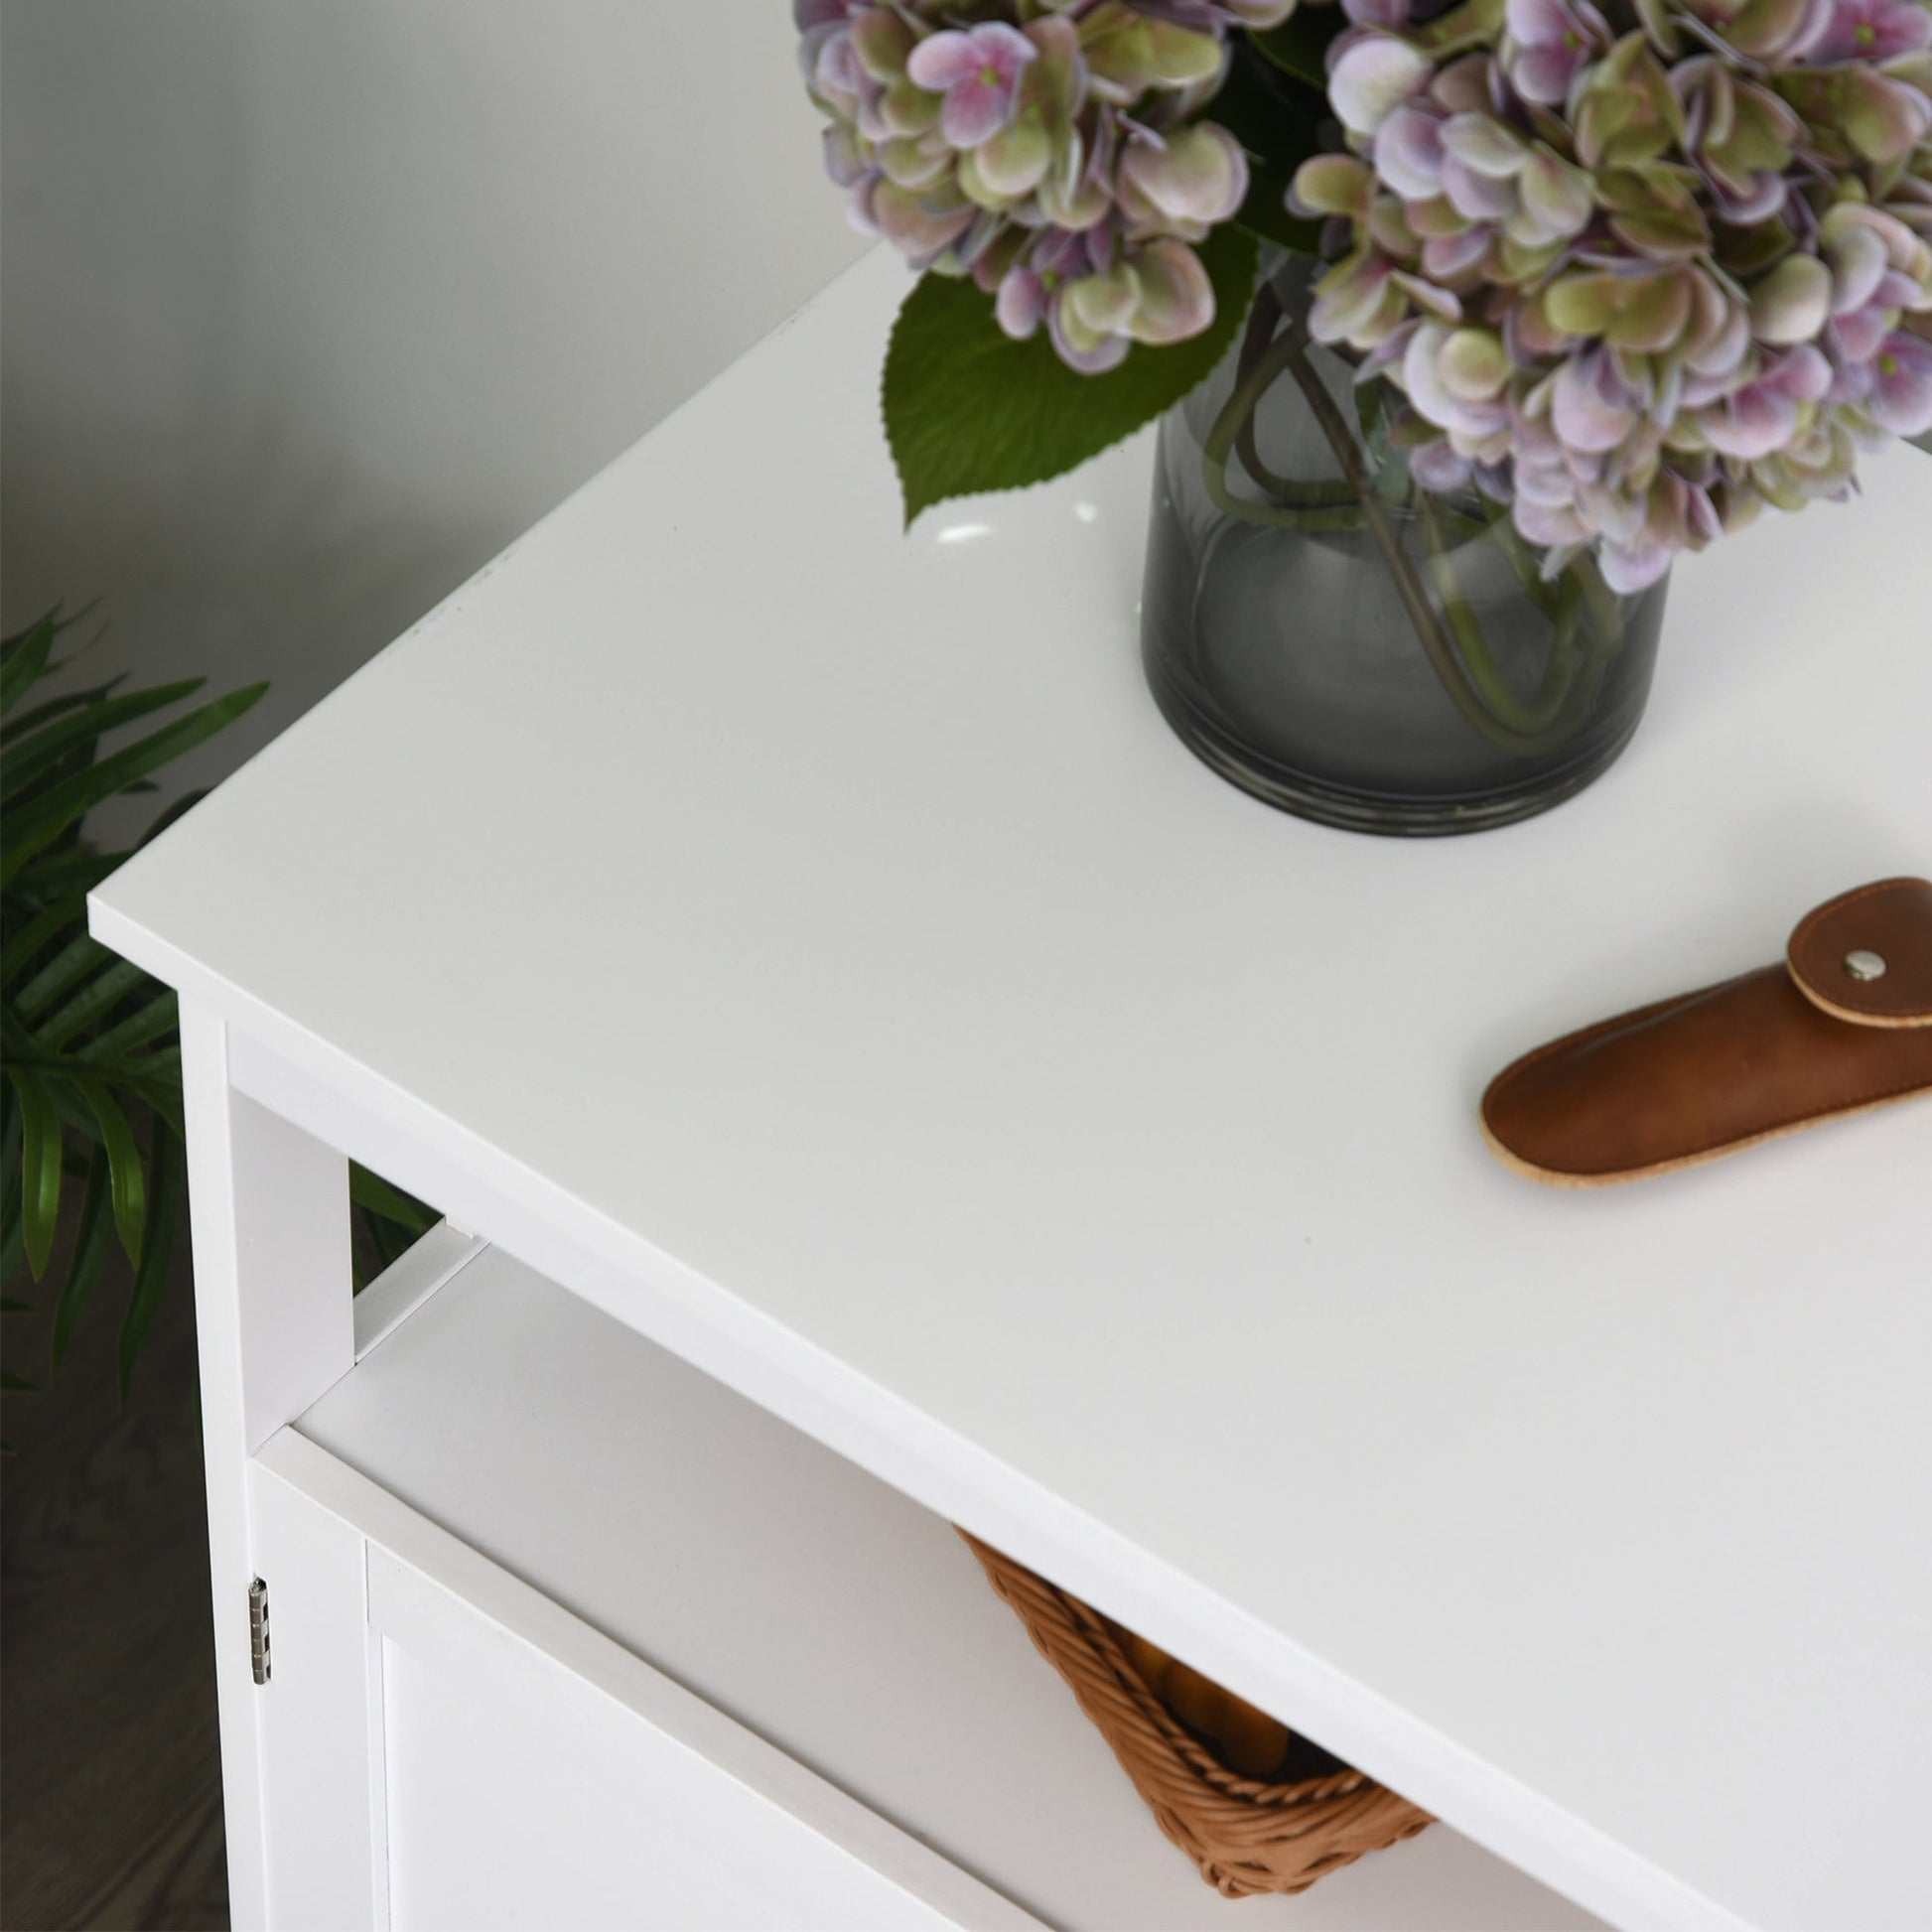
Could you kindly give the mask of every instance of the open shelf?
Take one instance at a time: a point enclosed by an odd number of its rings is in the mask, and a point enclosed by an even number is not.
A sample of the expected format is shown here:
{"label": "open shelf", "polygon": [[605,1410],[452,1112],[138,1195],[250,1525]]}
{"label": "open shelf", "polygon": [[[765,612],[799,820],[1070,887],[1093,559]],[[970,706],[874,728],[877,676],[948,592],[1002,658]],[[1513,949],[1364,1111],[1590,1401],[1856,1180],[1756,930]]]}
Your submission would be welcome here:
{"label": "open shelf", "polygon": [[1103,1743],[945,1522],[493,1248],[482,1248],[406,1316],[391,1303],[359,1364],[296,1422],[299,1432],[703,1699],[1048,1922],[1109,1932],[1176,1932],[1190,1926],[1307,1932],[1564,1932],[1598,1922],[1442,1825],[1326,1879],[1302,1897],[1228,1902],[1211,1892],[1165,1838]]}

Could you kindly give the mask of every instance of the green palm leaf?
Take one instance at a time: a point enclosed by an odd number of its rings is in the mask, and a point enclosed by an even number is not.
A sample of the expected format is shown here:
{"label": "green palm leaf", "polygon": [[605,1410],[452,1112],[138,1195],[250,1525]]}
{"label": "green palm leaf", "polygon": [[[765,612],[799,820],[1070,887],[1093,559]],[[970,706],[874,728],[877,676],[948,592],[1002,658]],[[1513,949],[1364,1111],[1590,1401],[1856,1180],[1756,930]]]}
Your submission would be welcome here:
{"label": "green palm leaf", "polygon": [[[52,653],[69,621],[52,615],[0,644],[0,799],[6,806],[0,973],[0,1267],[10,1289],[23,1273],[41,1280],[55,1250],[63,1210],[79,1194],[69,1260],[53,1298],[52,1353],[56,1365],[66,1355],[117,1240],[135,1268],[117,1344],[123,1390],[165,1293],[184,1185],[183,1121],[177,1003],[174,994],[88,936],[85,896],[129,855],[98,850],[84,835],[85,815],[109,797],[154,789],[152,774],[221,730],[256,702],[265,687],[254,685],[190,709],[130,745],[100,757],[102,739],[196,696],[201,679],[124,692],[119,679],[50,698],[35,693],[60,668]],[[358,1169],[352,1182],[357,1225],[382,1261],[392,1258],[436,1218],[433,1211]],[[194,791],[159,813],[142,843],[159,835],[202,795]]]}
{"label": "green palm leaf", "polygon": [[37,1036],[48,1051],[57,1054],[76,1040],[86,1029],[109,1014],[131,994],[153,983],[139,967],[117,959],[106,971],[91,979],[55,1014],[36,1026]]}
{"label": "green palm leaf", "polygon": [[401,1191],[380,1176],[356,1164],[350,1163],[350,1196],[353,1204],[370,1209],[386,1220],[420,1235],[439,1218],[434,1210]]}
{"label": "green palm leaf", "polygon": [[31,735],[11,742],[0,784],[0,796],[13,803],[31,794],[35,782],[77,751],[85,751],[103,735],[189,697],[204,686],[206,679],[195,679],[132,693],[120,699],[102,700],[49,723]]}
{"label": "green palm leaf", "polygon": [[268,687],[259,683],[210,702],[46,790],[21,812],[11,828],[11,849],[0,871],[0,883],[10,882],[38,854],[95,805],[127,788],[131,783],[202,744],[252,707]]}
{"label": "green palm leaf", "polygon": [[23,1113],[16,1091],[9,1079],[0,1081],[0,1278],[11,1282],[25,1263],[22,1161]]}
{"label": "green palm leaf", "polygon": [[140,1152],[124,1113],[102,1080],[83,1076],[72,1083],[87,1102],[99,1126],[101,1143],[107,1158],[115,1222],[123,1248],[131,1261],[138,1264],[142,1258],[142,1238],[147,1209],[147,1184]]}
{"label": "green palm leaf", "polygon": [[0,950],[0,985],[11,990],[26,972],[32,962],[47,949],[54,939],[72,927],[73,915],[71,905],[57,903],[40,909],[21,927],[10,929]]}
{"label": "green palm leaf", "polygon": [[111,1246],[113,1223],[108,1207],[108,1169],[104,1151],[97,1147],[91,1152],[77,1226],[73,1259],[55,1305],[51,1351],[53,1362],[57,1367],[66,1353],[77,1323],[91,1298]]}
{"label": "green palm leaf", "polygon": [[178,1000],[172,990],[162,989],[135,1011],[92,1041],[92,1053],[103,1062],[121,1059],[135,1048],[174,1034],[178,1025]]}
{"label": "green palm leaf", "polygon": [[38,730],[50,720],[95,703],[111,694],[125,678],[117,677],[104,684],[51,698],[23,712],[15,712],[0,719],[0,745],[10,745]]}
{"label": "green palm leaf", "polygon": [[62,1128],[55,1104],[43,1080],[31,1069],[11,1065],[5,1070],[21,1104],[23,1123],[21,1211],[27,1264],[38,1281],[51,1254],[58,1226],[63,1174]]}
{"label": "green palm leaf", "polygon": [[183,1169],[180,1145],[169,1133],[157,1131],[153,1143],[155,1221],[136,1271],[135,1282],[118,1339],[118,1374],[121,1395],[124,1401],[132,1369],[142,1343],[152,1325],[171,1267],[175,1227],[182,1190]]}
{"label": "green palm leaf", "polygon": [[10,711],[18,701],[47,671],[53,644],[61,626],[55,613],[50,613],[28,629],[0,642],[0,712]]}
{"label": "green palm leaf", "polygon": [[53,1004],[91,973],[104,965],[114,956],[83,930],[71,934],[59,952],[11,1000],[17,1018],[32,1025]]}
{"label": "green palm leaf", "polygon": [[89,850],[54,853],[24,870],[12,884],[7,897],[37,906],[60,900],[79,900],[78,915],[84,924],[84,895],[119,866],[126,854],[102,854]]}

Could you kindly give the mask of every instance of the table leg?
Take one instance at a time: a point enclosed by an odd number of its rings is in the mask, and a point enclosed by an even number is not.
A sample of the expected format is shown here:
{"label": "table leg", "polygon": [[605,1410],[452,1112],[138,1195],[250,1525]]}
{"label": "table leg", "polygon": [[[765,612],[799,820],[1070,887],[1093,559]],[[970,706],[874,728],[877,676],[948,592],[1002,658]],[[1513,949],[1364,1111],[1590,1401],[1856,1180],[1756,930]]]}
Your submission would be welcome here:
{"label": "table leg", "polygon": [[235,1091],[229,1080],[229,1034],[224,1022],[183,1000],[181,1034],[212,1584],[215,1653],[232,1922],[237,1929],[269,1923],[269,1847],[263,1773],[261,1699],[251,1661],[249,1591],[259,1562],[249,1509],[248,1457],[274,1431],[304,1409],[353,1364],[347,1167],[345,1157]]}

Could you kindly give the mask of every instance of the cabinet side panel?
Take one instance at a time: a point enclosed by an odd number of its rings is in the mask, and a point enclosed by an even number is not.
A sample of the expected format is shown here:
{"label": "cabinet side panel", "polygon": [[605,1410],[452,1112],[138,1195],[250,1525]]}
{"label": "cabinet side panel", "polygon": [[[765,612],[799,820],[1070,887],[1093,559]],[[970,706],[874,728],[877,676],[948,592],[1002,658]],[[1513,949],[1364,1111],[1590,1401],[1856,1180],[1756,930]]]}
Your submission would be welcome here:
{"label": "cabinet side panel", "polygon": [[234,1090],[229,1080],[232,1037],[220,1019],[185,998],[180,1015],[215,1650],[231,1919],[238,1932],[270,1924],[260,1738],[261,1703],[251,1676],[248,1591],[263,1563],[253,1547],[247,1459],[260,1441],[353,1365],[346,1170],[343,1156]]}

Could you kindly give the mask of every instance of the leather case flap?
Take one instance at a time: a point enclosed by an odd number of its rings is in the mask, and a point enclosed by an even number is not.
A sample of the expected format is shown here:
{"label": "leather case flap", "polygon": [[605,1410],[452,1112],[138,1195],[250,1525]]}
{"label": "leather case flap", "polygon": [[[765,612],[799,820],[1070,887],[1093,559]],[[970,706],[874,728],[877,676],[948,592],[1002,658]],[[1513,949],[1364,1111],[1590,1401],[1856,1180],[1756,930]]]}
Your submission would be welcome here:
{"label": "leather case flap", "polygon": [[1816,1006],[1840,1020],[1877,1028],[1932,1027],[1932,881],[1901,877],[1864,886],[1819,905],[1796,926],[1787,949],[1787,967],[1797,986]]}

